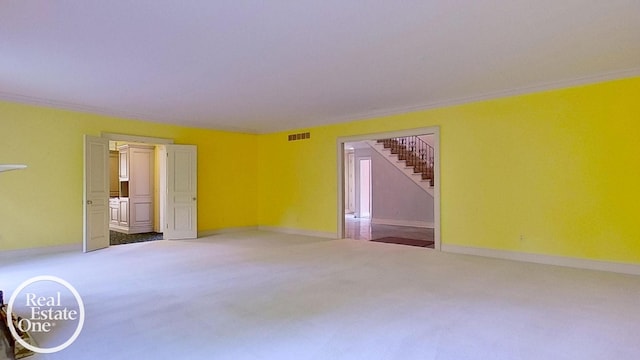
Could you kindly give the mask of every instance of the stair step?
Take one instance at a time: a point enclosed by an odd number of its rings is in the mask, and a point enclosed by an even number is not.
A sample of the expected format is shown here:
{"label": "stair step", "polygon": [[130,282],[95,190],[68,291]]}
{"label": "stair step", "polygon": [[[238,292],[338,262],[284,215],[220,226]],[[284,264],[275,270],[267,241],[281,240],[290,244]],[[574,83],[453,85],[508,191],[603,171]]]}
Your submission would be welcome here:
{"label": "stair step", "polygon": [[[433,169],[428,167],[429,163],[426,157],[426,152],[422,150],[418,153],[414,147],[417,142],[408,142],[391,139],[386,139],[368,143],[372,147],[391,162],[400,170],[403,170],[407,176],[411,177],[413,181],[426,191],[431,192],[434,187]],[[415,174],[418,178],[410,176]]]}

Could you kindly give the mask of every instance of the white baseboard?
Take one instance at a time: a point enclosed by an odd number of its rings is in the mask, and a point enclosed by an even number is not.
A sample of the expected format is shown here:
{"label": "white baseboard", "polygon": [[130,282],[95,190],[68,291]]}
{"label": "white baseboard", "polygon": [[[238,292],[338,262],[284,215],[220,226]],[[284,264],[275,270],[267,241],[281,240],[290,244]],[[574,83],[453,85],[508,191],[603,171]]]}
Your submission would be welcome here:
{"label": "white baseboard", "polygon": [[221,229],[198,231],[198,238],[203,237],[222,234],[236,233],[241,232],[254,231],[258,230],[263,231],[308,236],[336,239],[337,237],[336,233],[305,230],[299,229],[279,227],[269,226],[248,226],[244,227],[226,228]]}
{"label": "white baseboard", "polygon": [[392,219],[388,219],[372,218],[370,222],[373,224],[392,225],[399,226],[422,227],[423,228],[434,228],[435,226],[434,222],[416,221],[400,220]]}
{"label": "white baseboard", "polygon": [[307,230],[290,228],[279,227],[269,226],[259,226],[258,229],[264,231],[274,232],[288,234],[317,237],[333,239],[337,239],[337,234],[333,232],[327,232]]}
{"label": "white baseboard", "polygon": [[198,238],[203,237],[222,234],[234,233],[259,230],[257,226],[247,226],[243,227],[239,227],[225,228],[212,230],[208,230],[198,231]]}
{"label": "white baseboard", "polygon": [[640,275],[640,264],[603,261],[539,254],[481,248],[442,244],[441,251],[446,252],[479,256],[511,260],[535,263],[576,268],[612,272],[636,275]]}
{"label": "white baseboard", "polygon": [[23,249],[8,250],[0,251],[0,263],[4,259],[12,259],[14,260],[20,258],[30,258],[38,256],[49,255],[72,252],[82,252],[82,244],[69,244],[67,245],[60,245],[54,246]]}

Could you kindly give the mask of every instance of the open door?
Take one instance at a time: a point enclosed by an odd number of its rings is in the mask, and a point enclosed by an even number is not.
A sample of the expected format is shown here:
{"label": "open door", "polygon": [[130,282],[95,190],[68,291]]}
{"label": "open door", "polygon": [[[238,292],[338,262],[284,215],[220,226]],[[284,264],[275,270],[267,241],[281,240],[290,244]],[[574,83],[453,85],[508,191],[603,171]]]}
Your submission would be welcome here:
{"label": "open door", "polygon": [[371,158],[360,158],[359,161],[359,191],[360,193],[358,210],[359,208],[359,218],[372,218],[372,206],[371,201],[372,197],[371,174]]}
{"label": "open door", "polygon": [[166,225],[163,234],[163,238],[168,240],[185,239],[192,239],[197,238],[197,149],[195,145],[165,145],[167,156],[167,191],[165,217]]}
{"label": "open door", "polygon": [[108,160],[108,140],[102,138],[85,135],[84,142],[84,176],[83,199],[83,251],[87,252],[108,247],[109,245],[109,231],[108,227],[109,205]]}

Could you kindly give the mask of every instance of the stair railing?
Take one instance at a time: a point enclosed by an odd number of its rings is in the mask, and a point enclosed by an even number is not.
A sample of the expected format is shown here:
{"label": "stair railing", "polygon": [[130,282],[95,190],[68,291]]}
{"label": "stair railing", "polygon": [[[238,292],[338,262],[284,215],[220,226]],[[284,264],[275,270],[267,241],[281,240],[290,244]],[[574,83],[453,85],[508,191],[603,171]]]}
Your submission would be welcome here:
{"label": "stair railing", "polygon": [[434,148],[417,136],[409,136],[405,137],[401,137],[382,139],[376,141],[382,143],[385,148],[390,149],[392,154],[397,154],[399,160],[405,161],[408,167],[413,167],[415,174],[420,173],[422,180],[429,180],[430,186],[434,186],[434,164],[435,152]]}

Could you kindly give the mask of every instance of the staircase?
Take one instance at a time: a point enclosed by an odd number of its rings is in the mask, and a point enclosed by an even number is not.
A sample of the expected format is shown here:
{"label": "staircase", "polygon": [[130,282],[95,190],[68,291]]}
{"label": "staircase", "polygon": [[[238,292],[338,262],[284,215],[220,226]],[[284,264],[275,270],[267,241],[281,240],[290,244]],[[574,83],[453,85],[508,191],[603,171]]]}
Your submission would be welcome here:
{"label": "staircase", "polygon": [[381,154],[428,193],[433,196],[434,176],[434,163],[435,149],[417,136],[403,137],[381,139],[369,142],[369,145]]}

